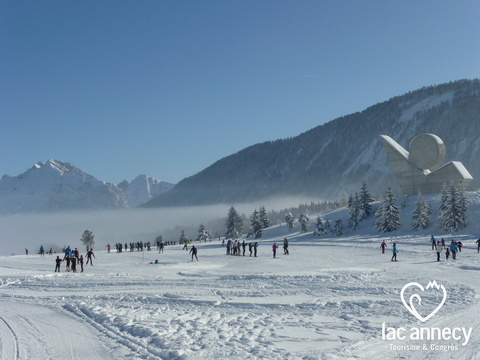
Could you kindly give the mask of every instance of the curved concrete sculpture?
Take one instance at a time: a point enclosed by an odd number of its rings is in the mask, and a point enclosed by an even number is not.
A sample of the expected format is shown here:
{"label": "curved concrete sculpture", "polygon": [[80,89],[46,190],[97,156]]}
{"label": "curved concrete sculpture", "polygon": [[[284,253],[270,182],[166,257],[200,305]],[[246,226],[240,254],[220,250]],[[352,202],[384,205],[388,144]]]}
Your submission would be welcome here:
{"label": "curved concrete sculpture", "polygon": [[395,174],[402,192],[407,195],[417,195],[419,191],[424,194],[435,193],[441,192],[442,184],[450,181],[461,182],[466,186],[474,179],[461,162],[453,161],[439,167],[444,161],[446,152],[444,143],[438,136],[431,134],[422,134],[415,137],[409,144],[409,151],[406,150],[390,137],[386,135],[380,135],[380,139],[387,153],[388,159]]}

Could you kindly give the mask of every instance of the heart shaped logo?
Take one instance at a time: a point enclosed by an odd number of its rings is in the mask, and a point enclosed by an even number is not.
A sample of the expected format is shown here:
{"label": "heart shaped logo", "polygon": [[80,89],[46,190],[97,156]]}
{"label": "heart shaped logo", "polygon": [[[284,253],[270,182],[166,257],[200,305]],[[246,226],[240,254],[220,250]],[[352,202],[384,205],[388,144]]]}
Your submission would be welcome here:
{"label": "heart shaped logo", "polygon": [[[435,280],[433,282],[429,282],[425,289],[421,284],[414,282],[409,283],[404,286],[401,291],[400,295],[402,302],[408,311],[413,315],[420,321],[425,322],[430,318],[436,313],[437,313],[446,301],[447,293],[445,288],[442,284],[438,285]],[[417,301],[418,305],[422,306],[422,297],[416,293],[412,294],[409,298],[408,304],[405,299],[404,294],[405,290],[412,286],[419,288],[423,292],[428,289],[435,288],[443,291],[443,297],[441,301],[437,307],[429,314],[425,317],[422,316],[415,307],[414,299],[418,300]]]}

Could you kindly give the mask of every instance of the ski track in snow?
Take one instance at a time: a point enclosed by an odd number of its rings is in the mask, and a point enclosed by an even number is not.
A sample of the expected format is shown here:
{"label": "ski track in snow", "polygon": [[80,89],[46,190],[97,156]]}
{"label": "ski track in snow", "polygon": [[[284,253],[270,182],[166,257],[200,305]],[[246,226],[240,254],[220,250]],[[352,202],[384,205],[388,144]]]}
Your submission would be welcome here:
{"label": "ski track in snow", "polygon": [[[258,258],[228,256],[218,242],[199,244],[199,262],[187,263],[189,256],[180,246],[169,246],[162,255],[155,252],[97,253],[93,266],[85,266],[85,273],[53,273],[54,257],[22,256],[2,257],[0,265],[0,333],[2,359],[189,359],[287,359],[300,360],[327,359],[480,359],[480,316],[478,310],[480,280],[477,276],[479,256],[465,239],[466,247],[457,260],[437,263],[426,239],[407,236],[396,238],[400,251],[397,264],[390,262],[390,252],[380,254],[379,243],[384,239],[390,244],[390,237],[379,237],[372,240],[352,237],[343,239],[326,238],[304,241],[301,234],[291,234],[289,256],[279,255],[275,262],[271,257],[271,244],[279,239],[274,237],[261,241]],[[432,280],[440,281],[448,291],[448,298],[442,309],[428,322],[428,326],[473,326],[473,335],[469,343],[455,352],[424,351],[414,352],[389,351],[388,342],[381,339],[382,321],[397,327],[418,326],[418,322],[402,305],[399,295],[401,287],[412,280],[425,285]],[[159,266],[149,263],[160,258]],[[424,297],[427,310],[429,297]]]}

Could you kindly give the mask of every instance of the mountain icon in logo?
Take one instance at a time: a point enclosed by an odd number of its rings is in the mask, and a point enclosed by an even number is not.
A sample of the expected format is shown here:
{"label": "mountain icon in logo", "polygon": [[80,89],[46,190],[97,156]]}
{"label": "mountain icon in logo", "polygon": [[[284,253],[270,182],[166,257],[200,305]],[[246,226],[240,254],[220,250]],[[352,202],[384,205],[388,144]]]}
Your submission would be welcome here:
{"label": "mountain icon in logo", "polygon": [[[441,283],[439,286],[435,280],[430,282],[429,282],[425,288],[420,284],[416,282],[411,282],[405,285],[402,289],[400,295],[402,302],[408,311],[413,315],[420,321],[425,322],[429,319],[441,309],[445,302],[447,297],[447,293],[445,288]],[[420,314],[416,307],[417,306],[422,306],[422,297],[417,293],[412,294],[409,298],[407,303],[404,295],[405,291],[411,287],[415,287],[419,289],[424,295],[426,290],[435,289],[443,292],[443,297],[439,304],[425,317]]]}

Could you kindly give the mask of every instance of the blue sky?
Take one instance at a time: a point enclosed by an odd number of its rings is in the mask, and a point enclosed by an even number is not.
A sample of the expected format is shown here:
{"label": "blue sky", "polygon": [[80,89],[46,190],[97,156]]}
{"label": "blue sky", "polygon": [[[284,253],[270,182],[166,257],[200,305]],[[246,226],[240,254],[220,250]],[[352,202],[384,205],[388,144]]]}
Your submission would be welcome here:
{"label": "blue sky", "polygon": [[10,1],[0,0],[0,174],[18,175],[37,162],[53,158],[69,162],[102,180],[117,183],[143,173],[170,182],[177,182],[204,169],[215,161],[256,143],[294,136],[326,122],[422,87],[460,79],[480,78],[480,2],[476,0],[442,1],[411,0],[257,1],[241,0],[215,1],[189,0],[173,1],[70,1]]}

